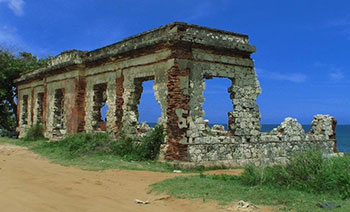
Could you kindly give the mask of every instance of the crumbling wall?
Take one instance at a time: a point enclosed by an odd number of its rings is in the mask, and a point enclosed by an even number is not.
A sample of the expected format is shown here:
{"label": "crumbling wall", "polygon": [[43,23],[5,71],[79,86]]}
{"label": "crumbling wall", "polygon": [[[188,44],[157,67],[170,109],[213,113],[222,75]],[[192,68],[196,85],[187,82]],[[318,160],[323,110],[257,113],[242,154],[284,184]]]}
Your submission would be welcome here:
{"label": "crumbling wall", "polygon": [[[262,164],[283,163],[291,152],[301,149],[320,148],[326,155],[336,151],[335,120],[332,116],[317,115],[314,119],[311,132],[306,133],[295,119],[288,118],[278,127],[269,133],[260,133],[260,114],[256,100],[261,91],[254,68],[254,63],[250,56],[256,49],[248,43],[248,36],[184,23],[173,23],[129,38],[117,43],[89,52],[74,50],[64,52],[51,60],[45,67],[23,74],[16,82],[18,86],[18,131],[22,137],[27,129],[35,123],[42,122],[45,126],[45,136],[51,139],[57,139],[71,133],[105,131],[114,134],[124,131],[128,136],[140,136],[151,128],[146,125],[138,122],[138,107],[143,90],[142,85],[144,81],[153,80],[154,95],[162,110],[158,123],[164,127],[165,139],[161,147],[161,159],[185,161],[196,163],[207,163],[218,162],[242,165],[252,162]],[[209,128],[209,122],[203,119],[205,111],[201,108],[204,101],[203,92],[205,88],[204,80],[214,77],[229,79],[233,83],[227,88],[232,104],[232,110],[228,111],[228,131],[219,125]],[[105,121],[101,119],[101,108],[103,104],[108,105]]]}
{"label": "crumbling wall", "polygon": [[[116,119],[115,114],[116,106],[116,78],[117,76],[115,71],[106,72],[101,74],[97,73],[93,74],[91,69],[86,77],[87,82],[86,93],[86,105],[85,109],[86,113],[85,122],[85,130],[89,132],[98,131],[102,131],[100,124],[102,123],[95,120],[102,114],[99,114],[101,105],[97,105],[98,101],[99,101],[99,97],[102,97],[108,107],[106,114],[106,130],[114,133],[116,126]],[[101,88],[102,93],[98,93],[96,91],[97,86]],[[98,94],[101,94],[105,96],[97,96]]]}
{"label": "crumbling wall", "polygon": [[33,123],[36,124],[43,124],[44,120],[44,109],[46,105],[44,97],[45,91],[44,93],[44,88],[45,87],[42,86],[34,88],[34,96],[33,101],[34,99],[33,118]]}
{"label": "crumbling wall", "polygon": [[31,105],[32,98],[32,94],[31,89],[23,87],[21,90],[18,94],[18,105],[20,113],[18,115],[18,125],[17,130],[18,130],[20,134],[20,138],[24,137],[25,133],[30,127],[32,124],[32,112],[31,114],[32,108],[32,103]]}
{"label": "crumbling wall", "polygon": [[204,113],[202,110],[202,104],[204,100],[203,93],[205,86],[204,79],[207,78],[218,77],[227,78],[232,81],[232,86],[228,88],[233,105],[233,111],[228,111],[229,115],[228,120],[229,120],[228,127],[231,135],[238,137],[235,139],[254,139],[254,136],[258,135],[261,127],[260,124],[260,115],[256,99],[261,92],[260,86],[254,70],[254,64],[250,58],[235,58],[231,56],[221,55],[217,55],[201,50],[195,50],[193,56],[197,61],[193,63],[193,68],[190,79],[190,86],[191,98],[190,103],[191,111],[188,122],[190,123],[188,133],[190,144],[197,136],[205,136],[206,132],[206,124],[203,119]]}
{"label": "crumbling wall", "polygon": [[22,112],[20,121],[22,125],[28,125],[29,121],[29,100],[28,95],[23,95],[22,98],[21,105],[22,109],[20,109],[24,112]]}
{"label": "crumbling wall", "polygon": [[153,84],[154,94],[156,99],[160,105],[162,110],[161,115],[158,120],[158,123],[165,126],[167,121],[167,117],[166,112],[167,104],[166,100],[168,91],[167,84],[167,70],[169,70],[173,63],[172,59],[167,61],[142,66],[130,67],[126,70],[123,71],[123,87],[124,91],[123,96],[123,117],[122,122],[123,124],[122,129],[130,135],[137,135],[138,115],[138,106],[140,102],[140,98],[143,91],[142,82],[150,80],[154,80],[154,86]]}
{"label": "crumbling wall", "polygon": [[[197,137],[189,147],[190,161],[195,163],[214,164],[227,164],[239,166],[245,165],[250,163],[254,163],[258,165],[269,165],[285,163],[287,159],[293,152],[302,150],[319,149],[324,153],[330,155],[334,153],[334,147],[336,146],[333,127],[336,123],[335,119],[328,115],[315,115],[310,132],[305,133],[303,128],[295,119],[287,118],[278,127],[267,133],[260,133],[255,137],[254,141],[248,141],[237,140],[236,137],[224,136],[215,136]],[[327,131],[317,129],[328,129]]]}
{"label": "crumbling wall", "polygon": [[[47,96],[46,104],[47,104],[45,117],[47,117],[46,122],[46,127],[45,136],[51,139],[56,139],[60,138],[67,133],[70,134],[77,131],[78,125],[78,116],[76,108],[76,96],[77,86],[78,86],[76,78],[80,72],[76,71],[64,75],[62,74],[55,77],[51,77],[47,78],[47,91],[50,95]],[[65,111],[62,115],[60,111]]]}
{"label": "crumbling wall", "polygon": [[54,136],[60,136],[65,134],[66,133],[66,129],[65,102],[65,89],[63,88],[58,88],[60,89],[55,89],[54,93],[53,106],[53,130]]}

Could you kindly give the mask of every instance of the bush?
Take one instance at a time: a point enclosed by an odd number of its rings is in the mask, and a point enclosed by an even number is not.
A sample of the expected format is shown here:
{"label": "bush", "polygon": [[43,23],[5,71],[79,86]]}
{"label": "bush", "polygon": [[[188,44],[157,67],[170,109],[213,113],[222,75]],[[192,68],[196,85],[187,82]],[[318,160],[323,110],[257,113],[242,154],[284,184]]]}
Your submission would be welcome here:
{"label": "bush", "polygon": [[132,160],[140,161],[147,160],[153,160],[157,159],[158,155],[159,155],[160,147],[164,139],[163,131],[163,127],[157,125],[151,134],[147,136],[142,137],[139,142],[133,142],[131,138],[122,138],[121,140],[114,143],[113,153],[120,156],[124,157],[125,159]]}
{"label": "bush", "polygon": [[245,167],[245,171],[239,180],[242,184],[254,186],[260,184],[270,185],[278,187],[285,187],[315,193],[338,193],[344,198],[350,198],[350,157],[341,157],[327,158],[323,157],[321,152],[317,151],[311,151],[304,153],[298,153],[289,158],[289,162],[284,166],[277,165],[264,168],[253,165],[249,165]]}
{"label": "bush", "polygon": [[250,164],[246,166],[244,170],[244,173],[242,174],[240,179],[242,183],[246,185],[251,185],[253,186],[264,183],[263,182],[263,168],[261,167],[259,167],[253,164]]}
{"label": "bush", "polygon": [[140,160],[153,160],[157,158],[159,154],[161,145],[164,140],[163,127],[157,125],[151,134],[151,135],[143,137],[140,143],[137,147],[137,156],[138,154]]}
{"label": "bush", "polygon": [[26,131],[24,138],[24,140],[32,141],[35,140],[43,139],[45,138],[44,135],[44,126],[40,124],[36,124],[31,127],[31,128]]}
{"label": "bush", "polygon": [[52,147],[56,147],[55,146],[60,148],[64,151],[67,152],[67,156],[72,158],[80,156],[85,155],[100,153],[106,153],[111,152],[109,145],[111,141],[108,134],[104,133],[80,133],[72,135],[71,135],[57,142],[52,142],[48,144]]}
{"label": "bush", "polygon": [[153,160],[157,158],[160,150],[160,146],[163,141],[164,137],[163,132],[163,128],[159,126],[156,126],[153,132],[148,136],[143,137],[140,142],[134,142],[131,138],[127,138],[124,136],[119,136],[119,139],[116,140],[111,138],[107,133],[80,133],[69,136],[57,142],[52,142],[48,143],[46,147],[53,149],[57,149],[67,156],[65,157],[73,158],[87,155],[108,154],[116,155],[124,158],[128,160],[135,160],[139,161],[146,160]]}

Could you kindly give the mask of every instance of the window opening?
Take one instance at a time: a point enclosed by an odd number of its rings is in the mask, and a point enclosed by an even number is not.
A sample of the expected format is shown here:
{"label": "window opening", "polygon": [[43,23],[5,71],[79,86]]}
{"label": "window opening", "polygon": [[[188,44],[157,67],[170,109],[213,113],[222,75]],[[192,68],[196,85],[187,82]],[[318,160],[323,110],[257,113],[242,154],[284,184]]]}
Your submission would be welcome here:
{"label": "window opening", "polygon": [[21,123],[24,125],[28,124],[28,95],[23,95],[22,100],[22,110],[21,119]]}
{"label": "window opening", "polygon": [[98,84],[94,85],[94,90],[93,103],[94,101],[93,108],[93,126],[94,130],[101,131],[106,131],[106,126],[107,118],[106,113],[107,115],[108,105],[106,104],[107,100],[107,96],[106,92],[107,88],[107,83],[100,83],[102,84]]}
{"label": "window opening", "polygon": [[139,114],[139,118],[138,119],[139,123],[145,122],[146,123],[151,127],[153,127],[157,124],[158,120],[158,119],[161,115],[161,108],[155,97],[154,89],[153,88],[154,81],[153,79],[151,80],[143,81],[141,85],[142,87],[141,95],[138,107]]}
{"label": "window opening", "polygon": [[227,78],[215,77],[206,77],[205,82],[205,89],[203,93],[204,99],[203,103],[202,108],[204,112],[204,116],[203,118],[208,120],[208,127],[210,127],[212,131],[225,131],[229,128],[227,127],[228,121],[228,112],[233,111],[233,101],[231,100],[230,93],[227,92],[232,85],[232,80]]}
{"label": "window opening", "polygon": [[37,123],[42,123],[43,119],[43,109],[44,97],[44,93],[38,93],[37,96],[37,112],[36,110],[37,114]]}
{"label": "window opening", "polygon": [[64,129],[64,90],[62,89],[57,89],[55,90],[54,103],[54,111],[53,109],[54,115],[54,130],[59,130],[57,131]]}

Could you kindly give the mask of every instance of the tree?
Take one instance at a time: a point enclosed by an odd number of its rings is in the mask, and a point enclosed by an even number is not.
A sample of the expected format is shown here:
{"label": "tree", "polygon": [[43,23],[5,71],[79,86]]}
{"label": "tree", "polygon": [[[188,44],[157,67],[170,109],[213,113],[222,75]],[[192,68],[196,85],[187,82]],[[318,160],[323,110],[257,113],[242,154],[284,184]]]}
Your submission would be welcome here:
{"label": "tree", "polygon": [[17,124],[17,105],[15,100],[17,97],[17,89],[13,81],[21,76],[20,74],[46,65],[48,59],[39,59],[35,56],[30,53],[26,52],[22,52],[17,56],[7,50],[0,48],[0,129],[5,130],[9,132],[14,132]]}

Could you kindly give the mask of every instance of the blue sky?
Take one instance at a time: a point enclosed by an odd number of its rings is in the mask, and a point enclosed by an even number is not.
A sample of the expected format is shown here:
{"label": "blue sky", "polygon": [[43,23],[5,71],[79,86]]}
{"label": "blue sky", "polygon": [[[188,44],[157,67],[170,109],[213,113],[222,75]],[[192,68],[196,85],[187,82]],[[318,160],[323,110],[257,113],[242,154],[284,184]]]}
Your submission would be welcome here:
{"label": "blue sky", "polygon": [[[129,36],[175,21],[181,21],[250,35],[251,44],[257,46],[257,52],[252,55],[263,92],[258,99],[263,123],[279,123],[287,116],[295,117],[302,123],[310,123],[314,114],[330,114],[336,117],[339,124],[350,124],[350,52],[350,2],[345,0],[287,0],[283,1],[271,0],[174,0],[170,1],[158,0],[116,0],[112,1],[102,0],[76,0],[72,1],[60,0],[0,0],[0,44],[15,51],[28,51],[39,56],[56,55],[65,50],[71,49],[92,50],[118,41]],[[227,82],[214,80],[207,83],[205,109],[207,118],[213,122],[227,122],[227,113],[231,108],[227,92]],[[159,113],[159,106],[156,105],[151,89],[151,82],[145,86],[145,93],[142,97],[140,107],[141,113],[140,120],[153,121]]]}

